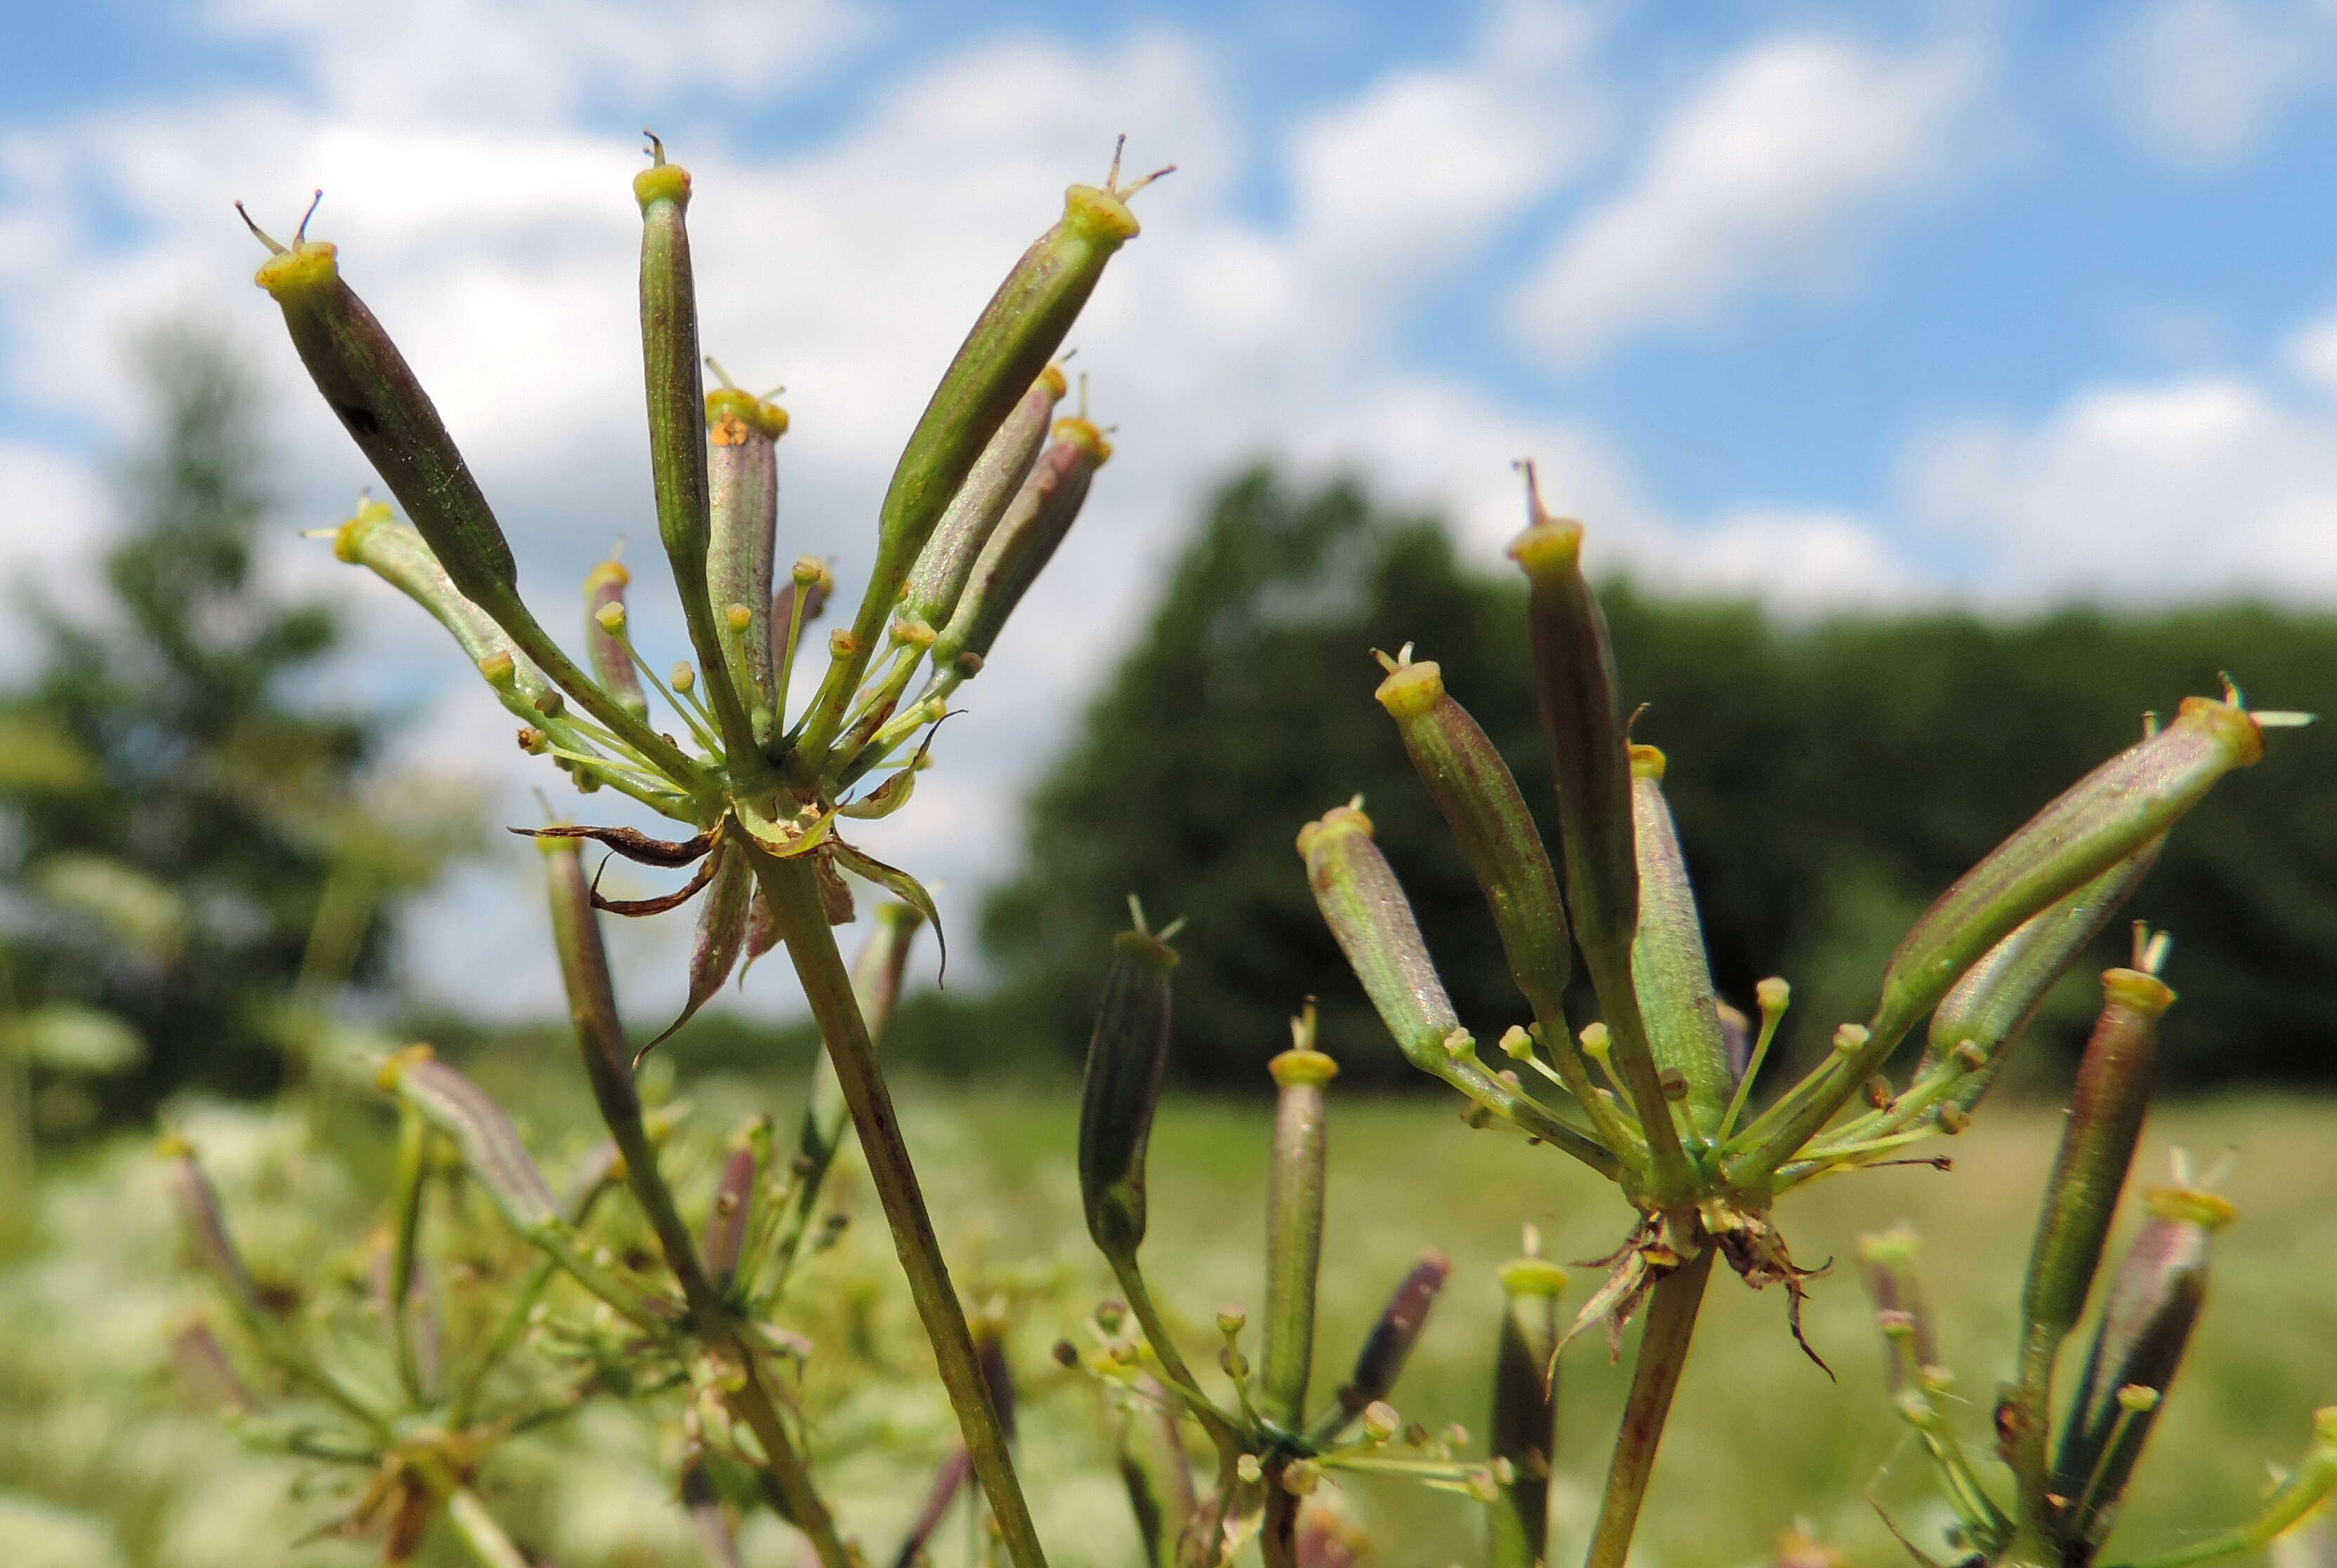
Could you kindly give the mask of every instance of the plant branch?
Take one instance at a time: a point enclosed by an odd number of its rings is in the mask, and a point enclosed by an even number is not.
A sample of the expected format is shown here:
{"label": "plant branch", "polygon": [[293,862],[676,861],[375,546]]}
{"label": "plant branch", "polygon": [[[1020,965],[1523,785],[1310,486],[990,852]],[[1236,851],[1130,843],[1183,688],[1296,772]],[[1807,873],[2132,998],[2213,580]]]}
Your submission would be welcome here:
{"label": "plant branch", "polygon": [[1717,1250],[1708,1242],[1697,1258],[1663,1277],[1655,1286],[1635,1364],[1633,1378],[1614,1446],[1602,1504],[1586,1560],[1586,1568],[1623,1568],[1672,1400],[1677,1387],[1697,1317]]}
{"label": "plant branch", "polygon": [[963,1308],[953,1286],[846,970],[830,928],[813,867],[807,860],[775,858],[748,838],[747,848],[836,1069],[916,1306],[973,1461],[1015,1568],[1044,1568],[1044,1556],[1016,1477],[1011,1453],[981,1375]]}

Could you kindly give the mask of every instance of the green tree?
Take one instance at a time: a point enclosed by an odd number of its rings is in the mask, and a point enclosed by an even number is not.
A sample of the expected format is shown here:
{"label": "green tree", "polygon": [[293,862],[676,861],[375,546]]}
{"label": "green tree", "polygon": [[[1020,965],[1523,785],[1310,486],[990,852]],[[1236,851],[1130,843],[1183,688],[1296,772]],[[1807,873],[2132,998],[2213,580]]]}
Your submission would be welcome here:
{"label": "green tree", "polygon": [[[1099,952],[1133,890],[1158,918],[1189,916],[1175,1061],[1189,1077],[1248,1082],[1305,995],[1322,998],[1325,1039],[1352,1073],[1406,1081],[1316,918],[1291,841],[1299,824],[1360,791],[1429,931],[1445,935],[1435,956],[1463,1017],[1484,1040],[1521,1019],[1489,919],[1377,703],[1370,650],[1414,642],[1503,750],[1538,814],[1551,797],[1526,662],[1521,585],[1462,566],[1433,520],[1380,513],[1351,481],[1302,494],[1260,468],[1225,487],[1170,578],[1153,619],[1029,804],[1026,867],[985,906],[983,934],[1003,973],[1003,1007],[1050,1044],[1077,1050]],[[1951,611],[1779,625],[1753,604],[1662,599],[1617,581],[1605,593],[1627,699],[1647,703],[1635,732],[1670,753],[1667,788],[1696,878],[1722,993],[1748,1006],[1756,979],[1782,973],[1797,987],[1792,1039],[1809,1050],[1873,1001],[1863,991],[1909,922],[1955,876],[2060,789],[2134,737],[2145,708],[2166,710],[2231,670],[2263,707],[2328,707],[2337,619],[2235,605],[2135,615],[2078,606],[2013,622]],[[2169,975],[2188,1000],[2165,1028],[2170,1073],[2195,1082],[2247,1076],[2337,1078],[2337,739],[2324,727],[2295,736],[2281,768],[2242,774],[2188,821],[2136,901],[2137,916],[2174,921],[2178,956]],[[2038,1030],[2066,1048],[2098,1000],[2077,979]]]}
{"label": "green tree", "polygon": [[252,383],[222,342],[200,329],[173,326],[144,338],[136,356],[160,416],[150,445],[124,460],[120,477],[126,528],[103,556],[103,605],[92,615],[68,613],[44,582],[19,583],[17,603],[45,645],[37,671],[0,703],[10,762],[0,773],[7,816],[8,953],[17,1008],[73,1004],[124,1022],[145,1046],[143,1064],[110,1081],[106,1110],[132,1111],[186,1083],[239,1094],[266,1092],[279,1081],[281,1054],[269,1035],[272,1010],[298,978],[321,913],[343,955],[333,962],[363,973],[378,959],[379,934],[348,942],[348,867],[384,854],[360,832],[351,792],[375,730],[370,717],[297,701],[294,690],[334,644],[334,620],[322,604],[281,597],[258,573],[258,533],[268,514]]}

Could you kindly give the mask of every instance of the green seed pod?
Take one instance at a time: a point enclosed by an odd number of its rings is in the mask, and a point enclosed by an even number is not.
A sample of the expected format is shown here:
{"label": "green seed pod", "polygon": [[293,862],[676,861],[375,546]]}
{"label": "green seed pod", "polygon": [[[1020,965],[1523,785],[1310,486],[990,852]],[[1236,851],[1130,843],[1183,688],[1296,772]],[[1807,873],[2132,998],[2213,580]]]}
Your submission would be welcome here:
{"label": "green seed pod", "polygon": [[1395,722],[1411,760],[1468,862],[1493,915],[1512,976],[1550,1038],[1563,1034],[1563,995],[1572,973],[1569,937],[1559,886],[1546,848],[1507,764],[1470,714],[1444,691],[1439,664],[1399,658],[1374,694]]}
{"label": "green seed pod", "polygon": [[1113,956],[1090,1040],[1084,1075],[1078,1153],[1079,1175],[1088,1228],[1096,1245],[1115,1265],[1132,1260],[1146,1230],[1145,1164],[1152,1117],[1160,1093],[1169,1037],[1171,975],[1178,956],[1168,945],[1139,929],[1116,935]]}
{"label": "green seed pod", "polygon": [[227,1294],[239,1315],[250,1322],[267,1317],[259,1290],[228,1230],[216,1192],[189,1141],[174,1133],[158,1140],[158,1152],[170,1162],[171,1189],[196,1253]]}
{"label": "green seed pod", "polygon": [[1530,526],[1508,547],[1530,580],[1529,622],[1540,715],[1554,764],[1569,911],[1587,956],[1607,952],[1625,962],[1637,926],[1638,893],[1627,730],[1605,617],[1580,568],[1580,524],[1550,517],[1532,493]]}
{"label": "green seed pod", "polygon": [[1320,909],[1342,951],[1403,1053],[1415,1066],[1442,1076],[1449,1060],[1445,1043],[1461,1027],[1399,882],[1374,842],[1372,820],[1355,807],[1339,807],[1301,829],[1297,844]]}
{"label": "green seed pod", "polygon": [[2237,701],[2185,698],[2175,721],[2098,767],[2000,844],[1941,896],[1902,940],[1885,975],[1878,1017],[1913,1020],[1930,1011],[1973,963],[2025,921],[2127,859],[2160,836],[2227,772],[2260,760],[2264,744],[2260,726]]}
{"label": "green seed pod", "polygon": [[1662,786],[1666,758],[1657,748],[1636,745],[1629,748],[1639,892],[1638,919],[1632,951],[1632,972],[1649,1044],[1659,1074],[1678,1074],[1687,1088],[1681,1102],[1691,1124],[1707,1138],[1716,1133],[1736,1082],[1689,877]]}
{"label": "green seed pod", "polygon": [[460,1149],[466,1165],[516,1230],[532,1234],[550,1231],[560,1224],[558,1206],[507,1113],[479,1086],[457,1071],[435,1060],[427,1046],[411,1046],[395,1054],[381,1071],[384,1086],[417,1109]]}
{"label": "green seed pod", "polygon": [[[831,671],[815,707],[831,726],[841,727],[846,697],[857,687],[917,559],[981,454],[1056,352],[1111,257],[1140,227],[1126,202],[1147,181],[1118,186],[1118,159],[1103,188],[1075,184],[1067,190],[1062,219],[1021,257],[979,317],[918,420],[895,471],[881,508],[877,554],[845,657]],[[815,729],[807,733],[816,749],[826,746],[836,730]]]}
{"label": "green seed pod", "polygon": [[304,228],[288,250],[259,235],[272,253],[254,277],[281,309],[295,348],[325,399],[395,495],[460,593],[494,612],[516,585],[515,561],[488,505],[422,387],[379,323],[339,276],[335,245],[306,240]]}
{"label": "green seed pod", "polygon": [[1506,1305],[1499,1334],[1489,1435],[1492,1458],[1509,1463],[1510,1476],[1491,1514],[1492,1568],[1533,1568],[1544,1561],[1547,1544],[1550,1477],[1556,1450],[1559,1330],[1556,1301],[1569,1281],[1564,1269],[1536,1255],[1502,1264],[1499,1274]]}
{"label": "green seed pod", "polygon": [[932,646],[933,668],[969,679],[980,670],[1006,622],[1076,521],[1095,471],[1110,459],[1113,448],[1096,426],[1084,418],[1067,417],[1055,423],[1054,437],[990,534],[970,571],[953,613]]}
{"label": "green seed pod", "polygon": [[2134,969],[2112,968],[2103,974],[2105,1002],[2079,1066],[2058,1154],[2048,1184],[2024,1286],[2022,1303],[2024,1376],[2033,1374],[2040,1394],[2060,1342],[2078,1319],[2091,1286],[2154,1088],[2156,1021],[2176,997],[2157,977]]}
{"label": "green seed pod", "polygon": [[[635,176],[634,190],[643,223],[640,273],[640,299],[653,488],[660,539],[670,562],[692,646],[702,668],[712,673],[727,667],[719,607],[709,599],[710,490],[693,272],[686,220],[691,181],[687,171],[664,160],[661,145],[651,137],[652,166]],[[734,766],[754,750],[752,729],[739,693],[728,681],[710,680],[708,696]]]}
{"label": "green seed pod", "polygon": [[625,594],[631,580],[630,572],[613,557],[596,565],[585,579],[585,638],[589,660],[595,679],[637,718],[646,719],[648,704],[633,659],[618,634],[624,625]]}
{"label": "green seed pod", "polygon": [[1274,1057],[1268,1067],[1278,1091],[1267,1198],[1266,1308],[1261,1383],[1268,1417],[1290,1433],[1302,1429],[1310,1372],[1324,1214],[1325,1143],[1325,1088],[1338,1070],[1335,1060],[1313,1047],[1314,1016],[1311,1005],[1303,1018],[1293,1021],[1294,1047]]}
{"label": "green seed pod", "polygon": [[902,607],[903,612],[935,628],[947,624],[984,544],[1024,485],[1048,435],[1055,407],[1066,392],[1066,378],[1061,368],[1050,364],[1032,386],[983,450],[935,527],[911,572]]}
{"label": "green seed pod", "polygon": [[2144,1195],[2147,1220],[2129,1248],[2113,1285],[2062,1434],[2056,1463],[2054,1494],[2068,1500],[2062,1538],[2097,1545],[2106,1538],[2205,1302],[2212,1235],[2234,1217],[2233,1206],[2215,1194],[2179,1188],[2159,1188]]}
{"label": "green seed pod", "polygon": [[723,651],[733,685],[748,704],[758,743],[768,744],[774,730],[772,605],[774,594],[777,481],[775,445],[789,426],[787,413],[777,405],[727,386],[706,395],[710,526],[708,562],[708,596],[716,615],[728,618],[736,606],[746,610],[745,624],[728,631]]}
{"label": "green seed pod", "polygon": [[1450,1261],[1442,1252],[1432,1251],[1423,1255],[1393,1291],[1360,1349],[1350,1378],[1338,1393],[1339,1419],[1343,1425],[1360,1416],[1368,1406],[1389,1396],[1424,1326],[1433,1303],[1450,1273]]}
{"label": "green seed pod", "polygon": [[1336,808],[1301,828],[1296,843],[1321,914],[1357,978],[1407,1060],[1540,1138],[1559,1145],[1611,1176],[1618,1170],[1613,1152],[1553,1117],[1507,1079],[1494,1075],[1475,1060],[1473,1044],[1459,1024],[1400,884],[1372,838],[1373,826],[1365,813],[1353,806]]}
{"label": "green seed pod", "polygon": [[2162,835],[2017,927],[1973,965],[1940,1004],[1931,1019],[1926,1049],[1915,1073],[1919,1081],[1945,1060],[1955,1059],[1970,1067],[1948,1099],[1960,1109],[1969,1112],[1992,1083],[2005,1050],[2019,1040],[2048,994],[2080,952],[2097,936],[2155,863],[2165,841]]}
{"label": "green seed pod", "polygon": [[367,500],[334,532],[334,554],[343,562],[363,565],[417,603],[452,633],[475,666],[500,655],[511,660],[518,691],[528,704],[552,691],[551,683],[484,612],[460,593],[418,530],[397,521],[386,503]]}

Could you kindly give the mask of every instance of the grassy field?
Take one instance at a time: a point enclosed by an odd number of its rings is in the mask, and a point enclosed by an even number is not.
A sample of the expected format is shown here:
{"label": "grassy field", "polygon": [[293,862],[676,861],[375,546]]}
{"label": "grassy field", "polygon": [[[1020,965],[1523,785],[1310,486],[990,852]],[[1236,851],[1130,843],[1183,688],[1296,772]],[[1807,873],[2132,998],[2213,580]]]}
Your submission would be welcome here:
{"label": "grassy field", "polygon": [[[202,1293],[181,1271],[152,1157],[124,1143],[53,1177],[44,1194],[45,1250],[0,1278],[0,1541],[16,1542],[11,1568],[354,1563],[370,1560],[362,1544],[288,1544],[332,1510],[297,1465],[247,1457],[174,1383],[164,1341]],[[2236,1097],[2164,1109],[2147,1134],[2143,1167],[2155,1181],[2172,1145],[2240,1157],[2226,1186],[2243,1218],[2222,1238],[2207,1318],[2135,1489],[2115,1557],[2172,1544],[2238,1516],[2301,1443],[2311,1409],[2337,1400],[2337,1105]],[[1882,1394],[1880,1347],[1853,1269],[1817,1282],[1805,1325],[1840,1384],[1799,1356],[1786,1334],[1784,1297],[1716,1280],[1653,1487],[1638,1560],[1669,1565],[1762,1563],[1797,1521],[1858,1563],[1904,1562],[1875,1511],[1932,1540],[1940,1520]],[[1481,1428],[1498,1291],[1491,1275],[1530,1220],[1563,1260],[1609,1252],[1628,1218],[1612,1193],[1550,1151],[1466,1128],[1436,1100],[1335,1102],[1317,1395],[1328,1395],[1389,1287],[1423,1250],[1447,1251],[1454,1275],[1395,1400],[1408,1419]],[[1125,1564],[1137,1556],[1089,1387],[1045,1354],[1106,1289],[1080,1229],[1070,1161],[1076,1108],[1068,1098],[910,1084],[902,1109],[963,1288],[1015,1302],[1014,1359],[1025,1381],[1024,1464],[1057,1563]],[[1985,1445],[1987,1405],[2008,1361],[2029,1219],[2057,1129],[2053,1114],[2000,1106],[1951,1146],[1956,1170],[1895,1169],[1817,1184],[1781,1213],[1798,1259],[1849,1259],[1858,1233],[1907,1219],[1921,1232],[1945,1360],[1959,1375],[1968,1440]],[[885,1561],[949,1434],[868,1196],[855,1181],[837,1198],[861,1219],[811,1280],[803,1319],[866,1391],[835,1406],[825,1476],[850,1527]],[[1266,1104],[1170,1102],[1155,1132],[1148,1273],[1201,1347],[1220,1303],[1258,1304]],[[519,1531],[568,1568],[700,1562],[657,1478],[665,1455],[648,1422],[608,1407],[506,1451],[484,1480]],[[295,1119],[209,1109],[185,1120],[214,1149],[249,1250],[288,1269],[359,1240],[368,1152],[365,1136],[335,1133],[328,1154]],[[1565,1361],[1554,1554],[1570,1556],[1590,1514],[1624,1377],[1592,1334]],[[1379,1483],[1345,1486],[1337,1501],[1370,1535],[1374,1563],[1431,1567],[1480,1559],[1481,1523],[1466,1501]],[[485,1073],[547,1132],[582,1110],[556,1059],[517,1056]],[[700,1120],[718,1129],[766,1094],[739,1079],[695,1085]],[[794,1563],[784,1531],[764,1519],[746,1535],[751,1563]],[[1568,1301],[1579,1305],[1597,1271],[1579,1269]]]}

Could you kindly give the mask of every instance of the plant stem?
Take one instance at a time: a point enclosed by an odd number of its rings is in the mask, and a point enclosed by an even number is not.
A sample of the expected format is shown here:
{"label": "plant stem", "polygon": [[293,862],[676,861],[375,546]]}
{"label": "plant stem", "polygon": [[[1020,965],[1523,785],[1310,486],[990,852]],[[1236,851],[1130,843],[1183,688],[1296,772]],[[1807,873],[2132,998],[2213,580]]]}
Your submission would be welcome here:
{"label": "plant stem", "polygon": [[1717,1248],[1708,1242],[1697,1258],[1665,1276],[1654,1288],[1642,1338],[1636,1356],[1633,1379],[1615,1444],[1602,1504],[1586,1560],[1586,1568],[1620,1568],[1626,1559],[1670,1406],[1676,1391]]}
{"label": "plant stem", "polygon": [[1266,1568],[1297,1568],[1296,1529],[1301,1500],[1284,1486],[1280,1466],[1267,1470],[1260,1547]]}
{"label": "plant stem", "polygon": [[805,859],[775,858],[748,838],[747,848],[837,1074],[914,1300],[974,1466],[1015,1568],[1044,1568],[1044,1556],[1014,1472],[1012,1459],[978,1367],[970,1331],[940,1250],[848,974],[831,931],[812,866]]}
{"label": "plant stem", "polygon": [[812,1485],[805,1463],[786,1433],[777,1407],[751,1351],[739,1345],[741,1385],[727,1396],[727,1402],[755,1433],[766,1456],[766,1465],[789,1510],[789,1522],[806,1535],[823,1568],[857,1568],[858,1557],[837,1535],[833,1517]]}
{"label": "plant stem", "polygon": [[457,1487],[448,1495],[446,1504],[449,1521],[457,1535],[483,1568],[528,1568],[530,1560],[508,1537],[475,1494],[466,1487]]}

